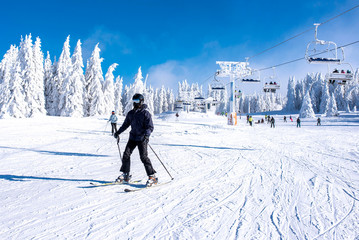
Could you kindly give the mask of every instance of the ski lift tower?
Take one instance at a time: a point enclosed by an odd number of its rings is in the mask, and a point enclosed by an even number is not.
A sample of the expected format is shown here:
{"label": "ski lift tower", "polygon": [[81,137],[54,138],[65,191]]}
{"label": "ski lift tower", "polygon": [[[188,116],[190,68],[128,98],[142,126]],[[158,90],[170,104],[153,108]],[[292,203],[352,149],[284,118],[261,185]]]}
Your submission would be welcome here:
{"label": "ski lift tower", "polygon": [[230,112],[227,116],[228,120],[228,125],[236,125],[237,123],[237,117],[235,109],[235,79],[247,76],[250,74],[250,70],[248,67],[248,63],[246,62],[241,62],[221,61],[217,61],[216,63],[220,66],[221,70],[218,71],[218,76],[223,77],[229,77],[230,79]]}

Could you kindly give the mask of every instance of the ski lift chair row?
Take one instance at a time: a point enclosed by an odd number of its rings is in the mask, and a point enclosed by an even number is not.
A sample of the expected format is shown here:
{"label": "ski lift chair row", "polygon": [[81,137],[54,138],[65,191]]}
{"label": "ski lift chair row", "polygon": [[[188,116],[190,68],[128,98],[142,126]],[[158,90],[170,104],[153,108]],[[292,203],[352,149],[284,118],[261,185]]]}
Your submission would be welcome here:
{"label": "ski lift chair row", "polygon": [[[318,26],[321,24],[315,23],[315,40],[309,43],[308,43],[305,55],[305,57],[308,63],[315,64],[339,64],[344,61],[344,52],[342,48],[341,47],[342,53],[342,58],[338,58],[338,48],[335,42],[329,41],[320,40],[317,38],[318,28]],[[312,57],[316,55],[322,55],[319,57]]]}
{"label": "ski lift chair row", "polygon": [[342,66],[344,65],[351,69],[345,70],[343,70],[339,71],[336,67],[333,72],[330,72],[326,74],[326,79],[329,83],[334,84],[337,80],[337,83],[341,85],[345,85],[347,81],[349,81],[353,80],[353,70],[352,66],[348,63],[343,63],[338,66]]}
{"label": "ski lift chair row", "polygon": [[275,93],[277,89],[278,90],[280,89],[280,85],[275,82],[270,82],[269,84],[267,83],[266,82],[263,88],[264,92],[270,92]]}

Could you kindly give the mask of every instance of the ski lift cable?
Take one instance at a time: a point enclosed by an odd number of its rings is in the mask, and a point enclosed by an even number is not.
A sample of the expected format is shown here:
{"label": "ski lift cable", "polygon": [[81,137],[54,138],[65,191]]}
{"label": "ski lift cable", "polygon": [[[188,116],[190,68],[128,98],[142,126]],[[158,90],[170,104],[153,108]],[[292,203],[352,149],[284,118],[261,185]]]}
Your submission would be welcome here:
{"label": "ski lift cable", "polygon": [[[272,67],[268,67],[260,69],[258,70],[261,71],[262,71],[270,69],[274,67],[277,67],[292,63],[298,61],[305,59],[305,57],[300,57],[302,58],[299,58],[286,62],[271,66]],[[359,40],[348,44],[347,44],[340,46],[337,48],[342,48],[355,44],[359,43]],[[321,54],[326,52],[328,51],[324,51],[311,55],[312,56],[320,55]],[[336,49],[330,49],[332,50],[328,50],[330,51],[334,51]]]}
{"label": "ski lift cable", "polygon": [[[306,33],[315,29],[315,25],[314,27],[309,28],[306,30],[302,32],[279,43],[258,53],[252,56],[247,58],[247,60],[248,60],[255,57],[260,55],[266,52],[283,44]],[[326,24],[327,23],[349,12],[359,7],[359,4],[355,6],[333,17],[319,24],[320,25]]]}

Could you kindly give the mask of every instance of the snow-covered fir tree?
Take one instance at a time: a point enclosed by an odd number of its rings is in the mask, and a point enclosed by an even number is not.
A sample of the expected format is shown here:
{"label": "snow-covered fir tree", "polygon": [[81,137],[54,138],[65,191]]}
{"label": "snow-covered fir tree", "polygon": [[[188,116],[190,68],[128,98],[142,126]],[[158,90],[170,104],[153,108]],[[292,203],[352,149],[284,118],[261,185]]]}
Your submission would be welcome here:
{"label": "snow-covered fir tree", "polygon": [[300,108],[299,117],[302,118],[314,118],[315,116],[315,114],[313,108],[309,91],[308,91],[304,98],[301,109]]}
{"label": "snow-covered fir tree", "polygon": [[70,53],[70,47],[69,43],[70,39],[69,40],[70,36],[69,35],[64,43],[62,52],[58,60],[57,67],[57,75],[58,87],[59,99],[57,115],[62,116],[68,116],[68,112],[67,109],[71,103],[67,103],[68,97],[68,92],[70,88],[70,83],[72,82],[71,78],[71,74],[73,71]]}
{"label": "snow-covered fir tree", "polygon": [[146,103],[148,107],[147,109],[153,116],[154,112],[154,91],[152,87],[150,86],[148,87],[147,87],[144,94],[145,102]]}
{"label": "snow-covered fir tree", "polygon": [[0,74],[0,93],[1,91],[0,100],[0,118],[13,117],[17,118],[21,118],[25,117],[27,103],[25,101],[25,95],[23,89],[23,82],[21,72],[21,65],[18,55],[19,51],[18,48],[12,45],[5,55],[1,63]]}
{"label": "snow-covered fir tree", "polygon": [[328,106],[330,100],[329,87],[327,83],[323,83],[323,87],[324,89],[322,91],[321,101],[320,104],[319,113],[324,114],[325,114],[326,110],[327,110]]}
{"label": "snow-covered fir tree", "polygon": [[294,77],[290,77],[288,81],[287,92],[287,100],[286,107],[285,107],[287,111],[291,111],[295,110],[295,102],[296,98],[295,93],[295,77],[293,76]]}
{"label": "snow-covered fir tree", "polygon": [[47,52],[47,54],[46,58],[44,62],[44,86],[45,104],[45,108],[49,116],[50,115],[55,115],[56,113],[57,107],[55,108],[54,102],[56,101],[55,98],[58,94],[54,93],[57,92],[57,87],[55,84],[53,70],[52,62],[51,61],[49,52]]}
{"label": "snow-covered fir tree", "polygon": [[115,108],[115,113],[121,116],[123,115],[123,111],[122,96],[123,82],[123,78],[119,76],[116,79],[114,86],[114,97],[115,105],[114,110]]}
{"label": "snow-covered fir tree", "polygon": [[100,49],[97,44],[94,49],[90,58],[87,63],[85,77],[87,96],[86,94],[87,99],[86,104],[86,116],[92,116],[101,115],[105,114],[105,101],[103,92],[102,88],[102,84],[104,80],[103,78],[103,74],[101,66],[102,58],[100,58]]}
{"label": "snow-covered fir tree", "polygon": [[[127,115],[127,114],[131,109],[132,111],[133,105],[132,98],[134,94],[138,93],[140,94],[144,94],[145,90],[145,88],[144,84],[142,80],[143,79],[141,67],[139,67],[138,72],[135,77],[134,80],[135,78],[134,84],[131,85],[128,90],[127,94],[127,98],[126,105],[124,109],[124,114]],[[145,102],[146,104],[146,100],[145,98]]]}
{"label": "snow-covered fir tree", "polygon": [[84,105],[84,101],[86,96],[85,85],[85,80],[83,68],[84,67],[83,62],[82,53],[81,42],[79,39],[78,41],[73,54],[71,58],[72,67],[72,71],[68,79],[67,86],[67,97],[65,106],[65,110],[62,111],[61,115],[63,116],[76,117],[80,117],[84,116],[84,112],[85,108]]}
{"label": "snow-covered fir tree", "polygon": [[35,43],[33,47],[33,58],[35,69],[34,68],[35,73],[35,77],[32,83],[34,92],[33,91],[32,98],[32,116],[43,115],[47,114],[46,113],[45,105],[44,86],[44,57],[43,53],[41,49],[41,41],[39,37],[37,37]]}
{"label": "snow-covered fir tree", "polygon": [[103,89],[105,101],[105,112],[109,114],[113,111],[115,110],[115,94],[114,81],[114,77],[113,72],[118,65],[119,64],[115,63],[111,65],[110,66],[105,76],[105,81]]}
{"label": "snow-covered fir tree", "polygon": [[335,98],[334,93],[332,93],[330,99],[327,110],[326,111],[326,116],[328,117],[337,116],[338,114],[337,104]]}
{"label": "snow-covered fir tree", "polygon": [[168,106],[167,95],[166,90],[164,86],[162,86],[160,90],[160,98],[162,102],[162,105],[161,112],[167,112],[168,110]]}
{"label": "snow-covered fir tree", "polygon": [[167,94],[168,108],[169,111],[174,111],[175,98],[173,92],[173,90],[168,88],[167,90]]}
{"label": "snow-covered fir tree", "polygon": [[[27,103],[25,117],[32,117],[46,114],[45,105],[45,100],[43,96],[44,92],[44,83],[43,81],[44,77],[43,72],[44,74],[43,65],[40,63],[44,60],[40,49],[41,43],[39,37],[36,42],[34,49],[32,43],[31,34],[25,36],[25,39],[22,39],[20,44],[19,57],[25,97],[25,102]],[[34,52],[36,52],[36,61],[35,57]]]}

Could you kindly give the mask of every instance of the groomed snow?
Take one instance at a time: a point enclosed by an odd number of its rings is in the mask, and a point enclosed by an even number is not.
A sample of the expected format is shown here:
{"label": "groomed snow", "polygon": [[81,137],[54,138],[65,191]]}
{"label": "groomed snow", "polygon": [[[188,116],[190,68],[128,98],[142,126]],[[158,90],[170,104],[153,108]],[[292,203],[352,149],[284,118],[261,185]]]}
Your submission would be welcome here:
{"label": "groomed snow", "polygon": [[[26,119],[1,119],[0,125],[0,239],[310,239],[359,239],[359,212],[358,208],[359,188],[359,113],[341,113],[340,117],[322,118],[322,126],[316,126],[316,119],[302,119],[302,128],[296,128],[296,121],[284,123],[282,115],[276,115],[276,129],[271,129],[269,124],[254,124],[253,128],[246,125],[245,117],[239,120],[238,126],[227,126],[224,117],[192,113],[181,113],[178,121],[173,114],[164,114],[154,119],[155,129],[149,142],[175,179],[171,183],[158,187],[131,193],[124,193],[125,186],[91,187],[90,182],[104,182],[113,180],[119,175],[120,159],[116,142],[109,132],[110,126],[105,130],[107,116],[100,118],[77,118],[49,117]],[[144,168],[135,149],[132,159],[132,179],[146,181]],[[170,177],[150,149],[149,154],[161,183],[169,181]],[[120,147],[122,153],[128,138],[128,130],[121,136]],[[254,115],[254,121],[260,119],[263,115]]]}

